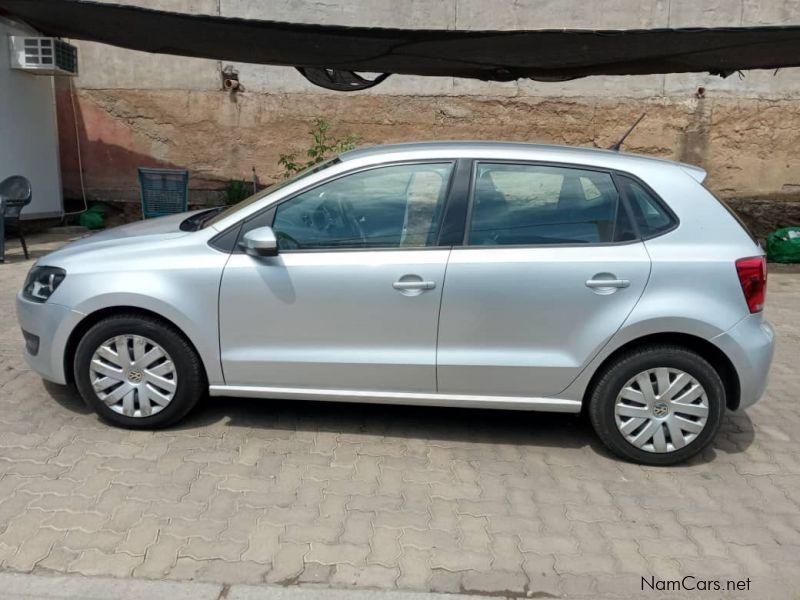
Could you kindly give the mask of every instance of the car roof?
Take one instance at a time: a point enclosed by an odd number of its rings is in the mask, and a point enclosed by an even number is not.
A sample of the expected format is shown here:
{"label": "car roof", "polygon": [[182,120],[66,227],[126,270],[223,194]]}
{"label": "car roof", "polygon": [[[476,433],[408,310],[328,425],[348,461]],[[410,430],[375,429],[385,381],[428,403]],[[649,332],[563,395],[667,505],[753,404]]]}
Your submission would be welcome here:
{"label": "car roof", "polygon": [[698,181],[702,182],[706,174],[704,169],[693,165],[652,157],[597,148],[515,142],[483,141],[423,141],[416,142],[370,146],[349,151],[339,155],[342,161],[361,159],[378,159],[382,156],[409,154],[418,157],[427,153],[438,158],[447,153],[453,158],[496,158],[507,152],[510,158],[518,159],[527,153],[531,154],[531,160],[541,160],[544,153],[552,161],[582,164],[597,164],[598,160],[608,164],[619,161],[620,165],[641,162],[651,166],[658,164],[672,168],[679,167],[685,170]]}

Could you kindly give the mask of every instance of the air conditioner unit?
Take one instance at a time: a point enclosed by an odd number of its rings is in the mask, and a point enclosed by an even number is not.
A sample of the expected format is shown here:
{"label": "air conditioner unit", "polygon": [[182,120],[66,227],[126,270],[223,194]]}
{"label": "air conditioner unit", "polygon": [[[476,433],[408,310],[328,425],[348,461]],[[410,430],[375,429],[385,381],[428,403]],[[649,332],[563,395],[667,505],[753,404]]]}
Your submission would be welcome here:
{"label": "air conditioner unit", "polygon": [[78,76],[78,60],[76,47],[57,38],[43,37],[9,36],[11,65],[12,68],[40,75],[55,75]]}

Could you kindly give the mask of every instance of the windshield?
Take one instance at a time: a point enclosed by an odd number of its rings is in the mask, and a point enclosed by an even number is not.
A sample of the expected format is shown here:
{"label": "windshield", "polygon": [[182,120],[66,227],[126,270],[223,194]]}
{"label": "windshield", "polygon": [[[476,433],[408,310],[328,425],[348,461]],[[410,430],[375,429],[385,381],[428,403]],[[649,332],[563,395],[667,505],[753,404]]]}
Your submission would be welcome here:
{"label": "windshield", "polygon": [[222,210],[209,219],[203,222],[201,228],[203,229],[216,223],[234,214],[242,209],[247,207],[266,196],[288,185],[340,162],[340,158],[336,157],[327,161],[312,166],[294,176],[282,181],[277,182],[270,186],[233,205]]}

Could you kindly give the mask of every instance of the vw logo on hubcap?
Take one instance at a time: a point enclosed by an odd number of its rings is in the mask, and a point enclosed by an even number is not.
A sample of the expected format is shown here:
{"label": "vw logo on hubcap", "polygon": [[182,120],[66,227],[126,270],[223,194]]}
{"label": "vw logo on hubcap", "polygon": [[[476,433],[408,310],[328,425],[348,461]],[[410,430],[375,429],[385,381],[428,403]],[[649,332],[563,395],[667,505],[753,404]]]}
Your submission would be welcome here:
{"label": "vw logo on hubcap", "polygon": [[667,415],[669,411],[668,405],[663,402],[657,402],[653,408],[653,412],[654,416],[659,417],[663,417]]}
{"label": "vw logo on hubcap", "polygon": [[143,379],[143,372],[139,369],[131,369],[128,373],[128,380],[132,383],[140,383]]}

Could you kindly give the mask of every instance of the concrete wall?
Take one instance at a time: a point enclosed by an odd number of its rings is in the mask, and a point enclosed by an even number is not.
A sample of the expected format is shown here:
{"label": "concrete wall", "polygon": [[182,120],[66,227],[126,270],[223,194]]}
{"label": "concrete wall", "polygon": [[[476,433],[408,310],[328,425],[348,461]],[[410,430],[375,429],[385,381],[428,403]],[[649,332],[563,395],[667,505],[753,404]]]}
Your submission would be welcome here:
{"label": "concrete wall", "polygon": [[59,163],[53,81],[51,76],[39,76],[11,69],[10,64],[8,35],[36,35],[36,33],[10,21],[0,18],[0,181],[11,175],[23,175],[31,181],[33,193],[32,202],[23,210],[22,217],[28,219],[62,215],[61,182],[58,167]]}
{"label": "concrete wall", "polygon": [[[626,145],[627,150],[693,162],[709,169],[709,185],[724,196],[791,195],[800,190],[800,157],[794,132],[800,125],[800,69],[753,71],[726,79],[698,74],[626,77],[595,77],[566,83],[516,82],[499,84],[456,79],[394,76],[373,90],[346,94],[327,92],[308,83],[294,69],[235,64],[246,92],[233,96],[221,90],[220,62],[141,53],[81,42],[78,114],[87,185],[92,195],[108,198],[136,198],[135,167],[143,163],[190,168],[194,190],[218,188],[225,178],[249,177],[254,166],[263,182],[277,176],[279,153],[305,149],[309,122],[316,116],[326,116],[337,133],[355,132],[368,144],[415,139],[504,139],[607,147],[644,111],[648,115]],[[137,0],[137,4],[171,10],[253,18],[352,25],[455,29],[615,28],[760,25],[800,23],[800,3],[796,0],[654,0],[405,0],[315,0]],[[75,193],[74,135],[63,129],[72,121],[65,91],[59,92],[65,187]]]}

